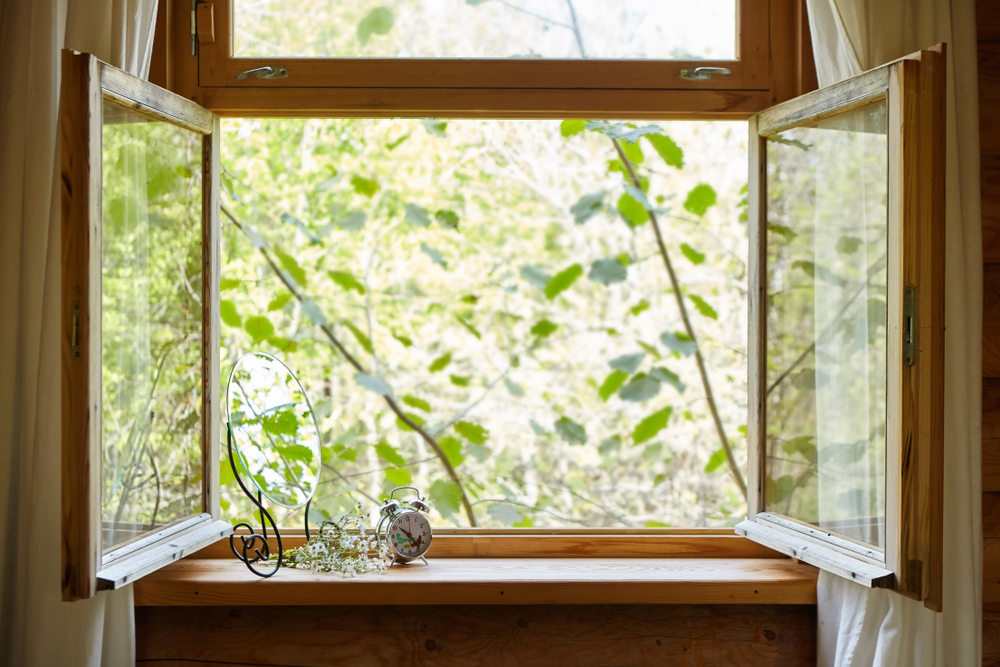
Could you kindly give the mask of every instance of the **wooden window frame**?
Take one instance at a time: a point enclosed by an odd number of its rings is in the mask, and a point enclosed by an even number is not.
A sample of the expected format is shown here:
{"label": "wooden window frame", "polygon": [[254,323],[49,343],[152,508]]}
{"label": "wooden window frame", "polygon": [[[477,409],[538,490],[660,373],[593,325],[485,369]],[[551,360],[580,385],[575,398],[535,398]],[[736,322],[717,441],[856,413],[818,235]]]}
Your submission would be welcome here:
{"label": "wooden window frame", "polygon": [[[942,601],[944,310],[944,179],[945,59],[943,46],[938,46],[764,111],[750,119],[749,231],[750,235],[750,364],[748,432],[749,468],[748,519],[737,526],[737,532],[771,548],[867,586],[891,588],[940,612]],[[889,224],[886,479],[886,547],[883,551],[826,531],[808,523],[767,511],[765,492],[766,467],[765,418],[767,311],[766,249],[767,193],[766,137],[794,127],[806,126],[880,100],[888,100]],[[902,362],[904,287],[916,287],[917,361],[910,367]]]}
{"label": "wooden window frame", "polygon": [[[320,117],[561,118],[602,118],[650,120],[739,120],[816,87],[804,0],[738,0],[738,61],[717,61],[500,59],[240,58],[232,57],[232,0],[199,0],[193,10],[191,0],[161,0],[151,79],[225,117]],[[262,65],[285,66],[290,70],[287,79],[235,81],[235,74]],[[699,66],[725,66],[735,74],[695,82],[679,78],[680,69]],[[197,29],[192,24],[192,15],[198,17]]]}
{"label": "wooden window frame", "polygon": [[[220,519],[219,486],[220,380],[219,335],[219,156],[220,117],[187,100],[108,65],[87,54],[63,50],[60,112],[62,207],[62,469],[62,590],[65,601],[92,597],[98,590],[117,588],[232,533],[232,526]],[[125,106],[138,114],[182,127],[202,135],[202,245],[203,249],[202,328],[202,512],[176,522],[104,553],[102,542],[101,484],[102,447],[101,410],[101,320],[102,152],[103,106],[105,100]]]}

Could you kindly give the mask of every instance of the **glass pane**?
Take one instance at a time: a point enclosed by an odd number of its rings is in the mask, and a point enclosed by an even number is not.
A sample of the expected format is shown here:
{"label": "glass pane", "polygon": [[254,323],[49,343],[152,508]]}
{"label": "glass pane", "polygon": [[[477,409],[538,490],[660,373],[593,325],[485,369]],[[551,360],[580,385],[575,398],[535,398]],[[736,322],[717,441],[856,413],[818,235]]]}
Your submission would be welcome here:
{"label": "glass pane", "polygon": [[[223,197],[242,229],[223,219],[223,369],[255,349],[273,354],[294,371],[313,404],[321,435],[322,471],[311,515],[337,517],[362,500],[371,511],[394,486],[410,482],[432,501],[433,526],[469,525],[468,514],[439,453],[397,418],[378,391],[391,389],[400,408],[435,437],[459,476],[478,524],[485,527],[724,527],[745,518],[746,504],[726,465],[693,352],[648,215],[637,196],[654,209],[702,349],[723,425],[740,466],[745,464],[747,224],[742,218],[746,169],[746,122],[635,122],[640,128],[553,120],[226,119],[223,123]],[[254,516],[230,471],[223,472],[226,517],[232,520]],[[610,137],[612,129],[619,140],[646,192],[633,187]],[[305,510],[277,510],[275,520],[301,527]],[[327,331],[365,368],[363,378],[339,351]],[[272,266],[286,273],[305,302],[294,297]]]}
{"label": "glass pane", "polygon": [[735,59],[736,0],[632,0],[626,3],[611,3],[603,0],[366,0],[234,0],[234,45],[236,57],[453,57],[472,58]]}
{"label": "glass pane", "polygon": [[813,125],[783,132],[767,141],[767,287],[768,291],[766,421],[767,481],[766,510],[781,513],[884,549],[886,419],[887,217],[888,154],[887,139],[887,107],[885,101]]}
{"label": "glass pane", "polygon": [[202,404],[201,331],[201,136],[169,124],[152,120],[129,109],[104,100],[102,219],[102,497],[103,543],[105,551],[159,527],[202,511],[201,408]]}

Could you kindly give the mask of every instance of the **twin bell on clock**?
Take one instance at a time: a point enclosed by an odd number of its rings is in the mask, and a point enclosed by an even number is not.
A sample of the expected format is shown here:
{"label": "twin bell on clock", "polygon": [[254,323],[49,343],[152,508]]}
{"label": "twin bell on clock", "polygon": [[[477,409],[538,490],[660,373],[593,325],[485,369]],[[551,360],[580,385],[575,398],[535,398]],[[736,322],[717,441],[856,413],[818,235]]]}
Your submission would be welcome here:
{"label": "twin bell on clock", "polygon": [[[411,486],[396,487],[380,509],[380,519],[375,532],[380,543],[384,539],[393,558],[390,567],[396,563],[405,564],[418,559],[428,564],[424,556],[430,545],[432,537],[431,527],[425,514],[431,510],[429,506],[420,496],[419,490]],[[393,498],[395,493],[410,489],[416,493],[416,499],[406,501]]]}

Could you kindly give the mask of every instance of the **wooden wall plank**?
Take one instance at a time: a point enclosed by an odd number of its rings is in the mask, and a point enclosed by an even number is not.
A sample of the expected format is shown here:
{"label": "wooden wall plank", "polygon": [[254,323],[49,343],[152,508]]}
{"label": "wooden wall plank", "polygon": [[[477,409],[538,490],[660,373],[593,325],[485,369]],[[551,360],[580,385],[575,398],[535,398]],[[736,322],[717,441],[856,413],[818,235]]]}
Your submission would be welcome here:
{"label": "wooden wall plank", "polygon": [[983,562],[984,566],[983,587],[983,603],[1000,603],[1000,538],[983,538]]}
{"label": "wooden wall plank", "polygon": [[983,538],[1000,538],[1000,493],[997,492],[983,493],[982,501]]}
{"label": "wooden wall plank", "polygon": [[982,439],[1000,438],[1000,379],[987,378],[983,380],[982,395]]}
{"label": "wooden wall plank", "polygon": [[976,3],[976,17],[977,37],[981,44],[985,40],[1000,40],[1000,8],[994,0],[978,0]]}
{"label": "wooden wall plank", "polygon": [[1000,665],[1000,604],[983,604],[983,642],[982,647],[983,667]]}
{"label": "wooden wall plank", "polygon": [[982,444],[982,491],[985,493],[1000,492],[1000,439],[983,439]]}
{"label": "wooden wall plank", "polygon": [[1000,378],[1000,264],[985,264],[983,269],[984,273],[983,296],[983,378]]}
{"label": "wooden wall plank", "polygon": [[549,606],[461,607],[448,606],[356,608],[348,607],[283,607],[279,613],[246,607],[136,608],[136,662],[140,665],[293,665],[307,667],[332,665],[425,667],[506,665],[522,667],[568,665],[579,667],[634,666],[795,667],[815,664],[816,607],[762,606],[659,606],[627,605],[584,607]]}
{"label": "wooden wall plank", "polygon": [[[992,154],[983,152],[981,156],[981,195],[983,247],[983,260],[986,264],[995,263],[1000,263],[1000,153]],[[987,114],[981,113],[981,126]]]}

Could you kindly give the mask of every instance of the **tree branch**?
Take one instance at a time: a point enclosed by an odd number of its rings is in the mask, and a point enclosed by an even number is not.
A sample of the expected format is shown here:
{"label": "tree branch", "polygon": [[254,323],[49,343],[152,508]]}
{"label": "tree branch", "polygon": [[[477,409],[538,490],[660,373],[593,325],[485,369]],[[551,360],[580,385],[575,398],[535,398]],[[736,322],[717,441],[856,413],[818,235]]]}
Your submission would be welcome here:
{"label": "tree branch", "polygon": [[[478,526],[473,509],[460,479],[451,463],[435,439],[406,415],[391,396],[383,396],[388,406],[404,424],[417,433],[431,448],[441,461],[450,478],[460,490],[463,506],[472,527]],[[333,345],[357,372],[364,373],[365,369],[355,357],[349,353],[327,324],[318,325]],[[292,294],[300,303],[304,301],[302,296],[298,291],[287,279],[264,247],[257,248],[273,270],[275,274]],[[246,233],[243,227],[226,207],[220,206],[222,213],[242,232]]]}
{"label": "tree branch", "polygon": [[[745,499],[747,498],[747,487],[724,429],[713,394],[704,359],[681,292],[680,285],[669,257],[662,235],[655,211],[647,210],[655,235],[659,251],[667,271],[686,332],[696,346],[694,355],[716,431],[725,452],[733,477]],[[611,138],[612,142],[635,187],[642,189],[641,183],[631,163],[626,156],[618,139]]]}

